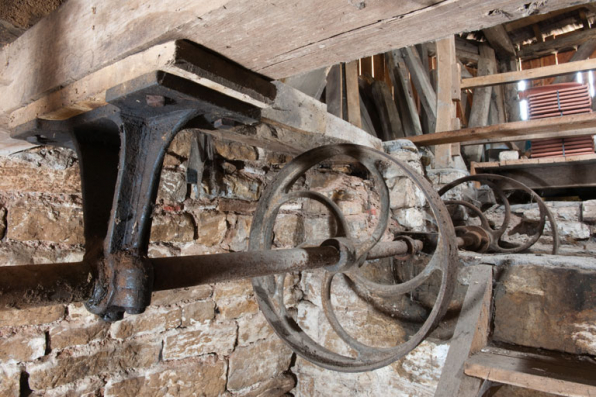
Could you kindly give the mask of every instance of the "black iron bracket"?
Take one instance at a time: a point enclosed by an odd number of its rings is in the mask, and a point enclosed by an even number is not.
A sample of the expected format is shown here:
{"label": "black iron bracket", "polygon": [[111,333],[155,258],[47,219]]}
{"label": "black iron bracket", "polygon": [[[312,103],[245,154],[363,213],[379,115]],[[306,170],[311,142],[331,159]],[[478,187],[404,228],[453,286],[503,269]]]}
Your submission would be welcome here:
{"label": "black iron bracket", "polygon": [[260,109],[254,106],[183,78],[162,72],[155,72],[112,88],[106,94],[108,105],[65,121],[36,120],[17,128],[13,136],[38,143],[74,147],[80,160],[86,245],[85,261],[95,274],[92,295],[86,305],[90,311],[109,321],[121,319],[124,313],[141,314],[149,303],[153,282],[153,268],[147,259],[152,210],[155,202],[163,158],[171,141],[180,130],[188,127],[214,129],[226,119],[226,123],[254,124],[260,119]]}

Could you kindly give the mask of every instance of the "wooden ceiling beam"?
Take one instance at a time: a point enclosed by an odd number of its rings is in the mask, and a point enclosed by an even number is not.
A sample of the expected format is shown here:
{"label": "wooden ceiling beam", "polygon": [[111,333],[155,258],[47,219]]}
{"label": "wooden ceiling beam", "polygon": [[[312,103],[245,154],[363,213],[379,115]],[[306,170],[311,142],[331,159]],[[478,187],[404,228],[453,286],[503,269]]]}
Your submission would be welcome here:
{"label": "wooden ceiling beam", "polygon": [[590,29],[588,30],[576,31],[576,32],[560,36],[554,39],[531,45],[521,47],[520,51],[517,52],[517,56],[525,60],[528,59],[532,59],[550,55],[556,52],[573,49],[581,45],[594,37],[596,34],[595,30]]}
{"label": "wooden ceiling beam", "polygon": [[123,6],[121,0],[105,0],[99,3],[89,0],[73,0],[67,2],[55,12],[41,21],[11,44],[0,51],[0,91],[2,95],[1,112],[12,111],[127,56],[172,39],[188,39],[206,47],[250,69],[275,79],[287,77],[332,64],[436,39],[464,31],[469,31],[496,25],[533,14],[549,12],[577,4],[578,0],[563,0],[533,3],[529,9],[522,0],[459,0],[447,1],[433,0],[381,1],[364,3],[341,0],[288,2],[273,2],[263,0],[130,0]]}

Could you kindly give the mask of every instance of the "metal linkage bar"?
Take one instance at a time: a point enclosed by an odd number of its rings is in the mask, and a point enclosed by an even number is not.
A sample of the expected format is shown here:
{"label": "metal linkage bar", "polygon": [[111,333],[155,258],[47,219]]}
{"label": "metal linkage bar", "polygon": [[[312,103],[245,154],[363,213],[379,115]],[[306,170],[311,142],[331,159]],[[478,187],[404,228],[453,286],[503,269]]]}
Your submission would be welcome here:
{"label": "metal linkage bar", "polygon": [[[266,251],[254,251],[167,258],[147,258],[152,268],[154,291],[165,290],[278,274],[332,266],[340,260],[340,252],[332,246],[311,247]],[[84,262],[0,267],[0,307],[5,308],[9,307],[22,309],[30,307],[86,301],[91,298],[94,289],[96,272],[92,261]],[[369,255],[371,259],[407,254],[412,250],[404,241],[382,242],[370,251]],[[421,248],[421,242],[415,241],[416,248]]]}

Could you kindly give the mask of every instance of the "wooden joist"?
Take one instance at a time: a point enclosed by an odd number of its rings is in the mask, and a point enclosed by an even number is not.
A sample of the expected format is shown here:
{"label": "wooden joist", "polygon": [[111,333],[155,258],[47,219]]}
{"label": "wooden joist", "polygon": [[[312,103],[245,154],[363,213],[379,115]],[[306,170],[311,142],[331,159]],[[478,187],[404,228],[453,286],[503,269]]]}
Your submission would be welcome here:
{"label": "wooden joist", "polygon": [[[544,191],[552,190],[582,188],[596,188],[596,174],[592,171],[596,163],[596,154],[548,158],[526,159],[506,161],[502,162],[474,163],[473,167],[476,173],[488,173],[502,175],[512,178],[524,184],[530,188]],[[517,189],[506,185],[502,189]]]}
{"label": "wooden joist", "polygon": [[507,123],[484,127],[469,128],[419,136],[408,138],[418,146],[426,146],[449,143],[455,143],[459,142],[463,145],[474,145],[482,143],[491,143],[554,137],[558,137],[566,133],[573,135],[596,135],[596,114],[581,114],[576,115],[548,118],[536,120]]}
{"label": "wooden joist", "polygon": [[592,30],[581,30],[583,31],[578,31],[558,37],[552,40],[521,47],[520,51],[517,52],[517,56],[525,60],[527,60],[547,56],[560,51],[566,50],[570,50],[580,45],[593,38],[596,32]]}
{"label": "wooden joist", "polygon": [[[129,0],[124,7],[120,0],[105,0],[99,3],[88,0],[76,0],[68,2],[0,51],[0,79],[2,99],[0,112],[11,112],[49,93],[80,79],[106,66],[158,43],[180,38],[191,40],[227,57],[250,69],[275,79],[291,76],[328,65],[419,43],[461,32],[492,26],[527,16],[529,12],[544,13],[577,4],[579,0],[563,0],[538,3],[529,11],[521,0],[496,0],[488,2],[480,0],[372,2],[362,8],[361,3],[342,0],[287,2],[272,2],[264,0]],[[343,15],[330,20],[329,15]]]}
{"label": "wooden joist", "polygon": [[461,89],[505,84],[525,80],[537,79],[561,75],[594,69],[596,69],[596,58],[582,61],[573,62],[554,65],[520,71],[509,72],[477,77],[474,78],[462,79]]}
{"label": "wooden joist", "polygon": [[503,384],[511,385],[563,396],[575,397],[582,396],[596,396],[596,365],[590,363],[549,356],[543,356],[506,351],[502,349],[487,349],[468,359],[465,366],[465,373],[470,376]]}

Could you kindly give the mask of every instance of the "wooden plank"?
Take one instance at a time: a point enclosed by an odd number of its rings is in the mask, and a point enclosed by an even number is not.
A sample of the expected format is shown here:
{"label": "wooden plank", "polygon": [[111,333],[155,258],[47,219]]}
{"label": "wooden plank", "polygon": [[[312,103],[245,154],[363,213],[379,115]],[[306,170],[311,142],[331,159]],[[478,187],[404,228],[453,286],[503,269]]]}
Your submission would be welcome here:
{"label": "wooden plank", "polygon": [[475,163],[476,170],[484,169],[486,170],[496,168],[500,169],[523,168],[541,167],[554,164],[562,164],[582,162],[593,163],[596,161],[596,154],[588,154],[584,155],[548,158],[526,159],[508,160],[497,162],[491,162]]}
{"label": "wooden plank", "polygon": [[595,31],[591,30],[585,30],[574,32],[570,34],[561,36],[554,39],[540,43],[524,46],[517,52],[517,56],[525,60],[546,56],[554,53],[573,49],[591,39],[594,37]]}
{"label": "wooden plank", "polygon": [[429,71],[424,66],[417,52],[414,48],[408,47],[401,50],[402,57],[404,59],[411,76],[412,81],[431,124],[428,128],[433,132],[435,129],[437,114],[437,96],[430,80]]}
{"label": "wooden plank", "polygon": [[347,121],[359,128],[362,128],[362,120],[360,106],[360,98],[358,82],[358,61],[353,61],[345,64],[345,74],[347,106]]}
{"label": "wooden plank", "polygon": [[409,72],[406,67],[405,62],[399,51],[393,51],[385,54],[387,67],[390,72],[390,77],[394,86],[395,98],[398,105],[403,126],[406,136],[422,135],[422,129],[419,116],[414,99],[410,81]]}
{"label": "wooden plank", "polygon": [[[524,184],[532,189],[546,190],[580,188],[591,188],[596,187],[596,175],[593,171],[596,161],[596,156],[592,155],[586,155],[586,157],[571,159],[562,157],[566,161],[554,161],[530,163],[525,162],[515,163],[505,163],[501,162],[498,167],[486,167],[481,163],[476,164],[476,173],[489,172],[495,174],[504,175]],[[503,189],[508,189],[508,186],[504,186]]]}
{"label": "wooden plank", "polygon": [[497,25],[483,30],[484,35],[491,46],[495,51],[500,58],[510,58],[516,56],[516,51],[514,46],[508,33],[505,29],[503,25]]}
{"label": "wooden plank", "polygon": [[466,142],[477,141],[481,139],[495,139],[508,137],[517,140],[523,140],[526,136],[534,134],[552,134],[556,137],[559,132],[570,131],[587,131],[583,134],[596,134],[596,114],[581,114],[575,115],[508,123],[491,126],[474,128],[469,128],[419,136],[408,138],[414,143],[421,146],[427,146],[447,143]]}
{"label": "wooden plank", "polygon": [[482,352],[472,356],[465,364],[465,374],[482,379],[486,379],[496,382],[564,396],[596,396],[596,366],[592,363],[558,359],[554,359],[550,357],[525,357],[520,355],[512,357],[503,353],[487,352]]}
{"label": "wooden plank", "polygon": [[471,355],[477,353],[487,344],[490,328],[492,289],[492,266],[484,265],[472,267],[469,283],[460,314],[450,345],[449,350],[434,397],[475,396],[481,388],[483,380],[464,375],[464,364]]}
{"label": "wooden plank", "polygon": [[[11,112],[46,94],[80,79],[101,68],[158,43],[179,38],[189,39],[229,58],[248,68],[275,79],[284,78],[345,60],[383,52],[447,35],[480,28],[527,16],[529,11],[520,5],[520,0],[498,0],[487,2],[479,0],[374,2],[365,7],[343,0],[288,2],[273,2],[262,0],[129,0],[124,8],[120,0],[105,0],[100,3],[89,0],[75,0],[68,2],[0,51],[0,73],[2,83],[0,112]],[[575,4],[578,0],[560,0],[556,2],[541,2],[531,12],[543,13]],[[342,15],[342,18],[329,19],[327,15]]]}
{"label": "wooden plank", "polygon": [[337,64],[331,68],[327,76],[326,97],[327,111],[332,114],[340,118],[344,118],[344,78],[343,64]]}
{"label": "wooden plank", "polygon": [[[596,36],[593,37],[579,46],[577,50],[569,60],[568,62],[575,62],[584,60],[589,58],[596,50]],[[574,75],[557,76],[553,82],[555,84],[564,83],[573,81],[575,77]]]}
{"label": "wooden plank", "polygon": [[561,64],[520,71],[510,72],[465,79],[462,80],[462,89],[469,88],[490,86],[515,82],[522,80],[530,80],[561,75],[594,69],[596,69],[596,58],[582,61]]}
{"label": "wooden plank", "polygon": [[405,137],[400,117],[388,86],[384,81],[374,80],[372,84],[372,96],[377,109],[381,124],[381,131],[377,131],[379,138],[384,141],[388,141],[403,138]]}
{"label": "wooden plank", "polygon": [[[447,131],[455,128],[456,113],[456,109],[453,102],[455,98],[459,99],[460,93],[459,87],[454,87],[454,68],[457,64],[455,52],[455,41],[453,36],[436,41],[437,53],[437,93],[436,91],[437,105],[436,132]],[[451,145],[443,145],[435,147],[435,168],[440,168],[449,167],[452,161],[451,157],[454,154]],[[459,81],[460,77],[458,74],[457,78]]]}
{"label": "wooden plank", "polygon": [[276,92],[266,79],[255,79],[252,74],[244,73],[237,67],[230,67],[228,61],[188,42],[178,40],[158,45],[133,55],[95,72],[10,114],[9,126],[13,127],[37,118],[56,120],[63,120],[107,104],[105,97],[106,91],[110,88],[152,72],[159,70],[182,77],[248,103],[262,108],[270,106]]}

